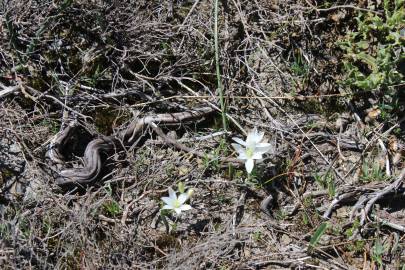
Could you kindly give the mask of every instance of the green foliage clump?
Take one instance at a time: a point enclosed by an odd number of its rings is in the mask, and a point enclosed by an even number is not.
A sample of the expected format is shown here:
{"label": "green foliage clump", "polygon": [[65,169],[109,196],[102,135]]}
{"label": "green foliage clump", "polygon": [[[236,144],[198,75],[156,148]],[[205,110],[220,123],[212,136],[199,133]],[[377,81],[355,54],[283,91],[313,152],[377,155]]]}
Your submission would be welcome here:
{"label": "green foliage clump", "polygon": [[122,210],[119,204],[119,203],[114,200],[107,200],[103,205],[103,209],[105,214],[110,217],[115,217],[122,213]]}
{"label": "green foliage clump", "polygon": [[333,175],[329,170],[326,174],[322,175],[320,175],[316,173],[314,176],[315,181],[323,188],[328,190],[328,194],[331,199],[335,196],[336,192],[336,188]]}
{"label": "green foliage clump", "polygon": [[373,13],[361,14],[356,18],[357,22],[357,31],[351,32],[347,35],[346,40],[340,43],[341,47],[345,52],[345,56],[344,67],[348,74],[345,83],[351,87],[355,86],[360,89],[367,90],[374,90],[380,87],[388,87],[400,83],[403,76],[399,71],[397,65],[404,58],[403,51],[404,40],[400,32],[404,26],[404,22],[405,12],[403,6],[405,0],[396,0],[394,10],[390,11],[390,1],[384,0],[385,19]]}
{"label": "green foliage clump", "polygon": [[383,266],[383,256],[386,251],[387,247],[386,246],[382,244],[381,240],[377,238],[371,251],[371,257],[373,262],[377,264],[379,269],[381,269]]}
{"label": "green foliage clump", "polygon": [[361,173],[359,178],[360,182],[366,183],[376,181],[386,181],[390,179],[390,177],[386,175],[384,171],[380,166],[379,164],[375,163],[373,164],[369,162],[365,161],[364,162],[361,168]]}
{"label": "green foliage clump", "polygon": [[348,33],[345,40],[338,42],[344,53],[343,68],[346,74],[343,83],[346,87],[355,92],[358,91],[372,91],[381,93],[380,108],[388,112],[394,112],[399,110],[399,91],[400,85],[404,83],[404,75],[400,65],[404,65],[405,58],[404,53],[404,46],[405,40],[404,36],[405,26],[404,20],[405,16],[404,4],[405,0],[383,0],[384,14],[382,15],[375,13],[361,13],[356,19],[357,23],[357,27],[356,31]]}

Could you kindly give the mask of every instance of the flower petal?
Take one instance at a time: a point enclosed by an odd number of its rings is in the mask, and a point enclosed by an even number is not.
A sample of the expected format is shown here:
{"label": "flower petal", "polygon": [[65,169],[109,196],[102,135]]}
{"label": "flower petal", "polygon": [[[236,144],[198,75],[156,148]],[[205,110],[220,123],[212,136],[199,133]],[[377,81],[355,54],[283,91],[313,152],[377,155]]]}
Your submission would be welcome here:
{"label": "flower petal", "polygon": [[173,203],[173,199],[169,197],[162,197],[161,200],[167,205],[172,205]]}
{"label": "flower petal", "polygon": [[177,214],[179,215],[181,213],[181,209],[179,208],[175,208],[173,209],[176,213]]}
{"label": "flower petal", "polygon": [[256,127],[248,133],[247,140],[246,139],[247,144],[256,144],[260,142],[263,138],[264,134],[264,132],[258,132]]}
{"label": "flower petal", "polygon": [[161,208],[164,209],[171,209],[169,210],[174,209],[174,207],[170,205],[165,205]]}
{"label": "flower petal", "polygon": [[264,132],[256,132],[255,136],[255,140],[254,140],[256,144],[260,143],[262,140],[264,136]]}
{"label": "flower petal", "polygon": [[253,159],[249,159],[245,162],[245,166],[248,173],[249,175],[252,171],[254,166],[254,161]]}
{"label": "flower petal", "polygon": [[252,158],[252,159],[256,160],[257,159],[262,159],[263,157],[262,158],[263,153],[259,152],[254,152]]}
{"label": "flower petal", "polygon": [[246,144],[248,144],[248,145],[253,143],[254,141],[255,135],[254,131],[250,131],[247,136],[246,140]]}
{"label": "flower petal", "polygon": [[169,197],[173,200],[176,200],[177,198],[176,193],[170,186],[168,189],[169,193]]}
{"label": "flower petal", "polygon": [[240,154],[240,153],[244,153],[245,152],[245,148],[241,145],[239,144],[233,143],[231,144],[236,151]]}
{"label": "flower petal", "polygon": [[266,153],[270,151],[272,147],[270,144],[269,146],[265,147],[257,147],[254,152],[256,155],[256,153],[261,154],[262,154]]}
{"label": "flower petal", "polygon": [[183,203],[188,199],[188,195],[185,193],[181,193],[178,198],[178,202],[181,204],[185,204]]}
{"label": "flower petal", "polygon": [[247,152],[242,152],[244,153],[239,153],[238,159],[244,160],[248,159],[246,153]]}
{"label": "flower petal", "polygon": [[246,142],[239,138],[235,137],[233,137],[232,140],[233,140],[239,144],[245,146],[246,146]]}
{"label": "flower petal", "polygon": [[183,204],[185,205],[182,205],[179,207],[181,211],[184,211],[192,209],[193,208],[189,205],[187,204]]}
{"label": "flower petal", "polygon": [[266,143],[262,142],[263,143],[257,143],[256,146],[258,148],[266,147],[270,147],[273,146],[269,143]]}

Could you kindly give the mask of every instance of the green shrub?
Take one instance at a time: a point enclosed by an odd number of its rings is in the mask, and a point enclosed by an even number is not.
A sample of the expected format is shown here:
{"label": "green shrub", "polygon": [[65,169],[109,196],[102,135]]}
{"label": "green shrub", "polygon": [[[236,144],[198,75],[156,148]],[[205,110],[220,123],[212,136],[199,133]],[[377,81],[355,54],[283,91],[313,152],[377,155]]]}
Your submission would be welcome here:
{"label": "green shrub", "polygon": [[404,65],[405,58],[404,53],[404,47],[405,39],[403,34],[405,25],[404,20],[405,16],[404,5],[405,0],[384,0],[384,15],[370,12],[366,13],[362,13],[356,18],[357,24],[356,30],[347,34],[346,38],[338,43],[344,52],[343,64],[343,68],[345,72],[345,77],[342,83],[353,92],[362,91],[373,91],[378,94],[381,110],[388,112],[400,111],[399,94],[400,85],[404,83],[404,74],[401,73],[400,65]]}
{"label": "green shrub", "polygon": [[404,0],[396,0],[394,10],[390,11],[389,0],[384,0],[385,19],[373,13],[361,14],[356,18],[357,22],[357,31],[348,33],[346,40],[340,43],[341,48],[345,51],[345,56],[344,67],[348,74],[345,82],[348,86],[366,90],[374,90],[380,87],[388,87],[400,83],[403,76],[398,69],[398,64],[404,56],[401,48],[404,44],[404,40],[401,36],[400,32],[404,26],[404,18],[405,13],[403,8]]}

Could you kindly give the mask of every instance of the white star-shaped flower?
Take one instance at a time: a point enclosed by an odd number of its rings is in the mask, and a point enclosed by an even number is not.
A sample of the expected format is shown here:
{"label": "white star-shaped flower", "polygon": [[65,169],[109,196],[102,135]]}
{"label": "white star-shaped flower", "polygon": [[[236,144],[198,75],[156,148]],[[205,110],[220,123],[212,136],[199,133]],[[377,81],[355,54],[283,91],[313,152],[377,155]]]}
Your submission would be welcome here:
{"label": "white star-shaped flower", "polygon": [[245,160],[245,165],[246,169],[249,174],[252,172],[254,165],[254,159],[260,160],[263,158],[263,154],[267,152],[271,149],[271,144],[266,142],[262,142],[264,136],[264,132],[258,132],[255,127],[251,132],[249,132],[245,141],[239,138],[232,138],[237,144],[233,143],[232,145],[239,154],[238,159]]}
{"label": "white star-shaped flower", "polygon": [[190,210],[192,208],[190,205],[186,204],[185,203],[192,193],[192,190],[190,190],[186,193],[182,193],[177,197],[176,193],[170,186],[168,189],[169,193],[169,197],[163,197],[161,198],[162,200],[165,204],[162,209],[165,209],[174,210],[178,216],[182,211]]}

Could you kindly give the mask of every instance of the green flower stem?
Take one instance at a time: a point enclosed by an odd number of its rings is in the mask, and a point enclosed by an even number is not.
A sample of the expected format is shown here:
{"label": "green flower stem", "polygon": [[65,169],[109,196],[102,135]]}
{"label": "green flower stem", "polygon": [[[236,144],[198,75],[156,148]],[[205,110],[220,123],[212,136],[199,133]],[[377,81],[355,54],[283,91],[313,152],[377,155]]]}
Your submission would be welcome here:
{"label": "green flower stem", "polygon": [[224,93],[221,81],[220,65],[219,60],[219,54],[218,33],[218,0],[215,0],[214,17],[214,33],[215,53],[216,69],[217,83],[217,87],[219,92],[220,100],[221,111],[222,117],[223,127],[226,132],[227,129],[227,124],[226,111],[224,99]]}

